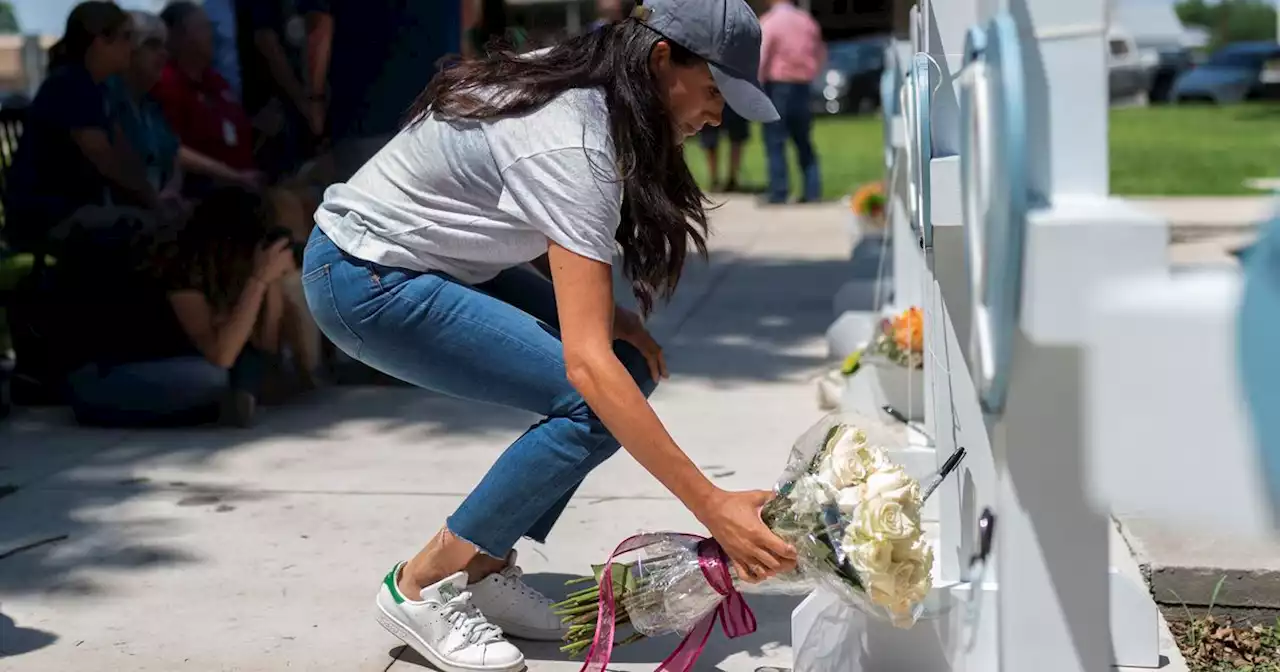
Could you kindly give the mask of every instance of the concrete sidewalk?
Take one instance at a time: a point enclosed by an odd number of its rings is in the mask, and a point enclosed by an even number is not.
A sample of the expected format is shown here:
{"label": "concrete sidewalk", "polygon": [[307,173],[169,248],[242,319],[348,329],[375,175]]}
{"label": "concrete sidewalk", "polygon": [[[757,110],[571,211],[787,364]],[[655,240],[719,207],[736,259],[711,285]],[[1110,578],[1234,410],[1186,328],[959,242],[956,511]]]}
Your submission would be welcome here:
{"label": "concrete sidewalk", "polygon": [[1171,237],[1174,241],[1201,236],[1251,232],[1261,223],[1275,216],[1280,202],[1275,197],[1268,195],[1254,196],[1222,197],[1137,197],[1126,199],[1136,205],[1165,219],[1171,226]]}
{"label": "concrete sidewalk", "polygon": [[[77,430],[60,413],[22,413],[0,427],[0,483],[19,488],[0,500],[0,553],[35,544],[0,561],[0,668],[19,672],[52,670],[137,671],[419,670],[424,663],[373,622],[373,599],[381,577],[394,563],[418,550],[502,450],[536,418],[524,413],[458,402],[403,388],[330,389],[295,407],[269,411],[254,430],[124,432]],[[794,439],[819,417],[811,380],[823,367],[832,289],[842,282],[849,251],[842,220],[816,207],[757,211],[750,202],[736,201],[714,213],[711,264],[693,263],[677,299],[654,319],[653,329],[666,347],[673,377],[655,394],[654,403],[678,442],[725,488],[770,488]],[[533,583],[555,596],[566,579],[583,573],[628,534],[643,530],[700,530],[690,515],[624,453],[588,480],[546,547],[521,543],[521,561]],[[751,637],[730,641],[715,632],[699,668],[749,672],[766,665],[790,666],[789,614],[799,598],[752,596],[761,629]],[[678,642],[669,637],[617,651],[611,670],[651,670]],[[579,669],[552,645],[523,645],[533,672]]]}

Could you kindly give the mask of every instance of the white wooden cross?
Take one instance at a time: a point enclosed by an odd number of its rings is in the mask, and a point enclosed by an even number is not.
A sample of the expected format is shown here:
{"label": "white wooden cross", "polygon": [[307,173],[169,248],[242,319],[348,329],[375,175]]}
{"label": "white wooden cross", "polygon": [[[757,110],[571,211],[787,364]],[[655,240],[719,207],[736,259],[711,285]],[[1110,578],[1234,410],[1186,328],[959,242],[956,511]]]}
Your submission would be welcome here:
{"label": "white wooden cross", "polygon": [[[944,457],[959,445],[969,449],[965,465],[936,496],[939,557],[936,600],[951,610],[904,633],[875,623],[853,623],[835,598],[816,593],[797,609],[792,622],[797,672],[908,670],[1094,671],[1122,666],[1154,669],[1159,663],[1156,608],[1112,526],[1109,512],[1158,500],[1171,517],[1211,521],[1223,511],[1184,494],[1197,475],[1180,459],[1160,472],[1180,472],[1179,487],[1153,487],[1144,469],[1177,442],[1171,418],[1193,417],[1190,404],[1160,419],[1170,407],[1144,403],[1135,385],[1159,388],[1162,403],[1190,382],[1222,397],[1220,416],[1243,428],[1243,418],[1227,416],[1224,406],[1240,399],[1224,394],[1227,308],[1206,305],[1216,300],[1228,306],[1238,285],[1205,278],[1195,317],[1216,314],[1210,360],[1192,365],[1201,378],[1183,382],[1184,368],[1169,366],[1155,379],[1157,364],[1202,331],[1166,338],[1165,350],[1143,350],[1179,311],[1167,278],[1167,233],[1164,223],[1109,195],[1106,63],[1107,6],[1105,0],[958,0],[934,3],[926,0],[912,15],[911,57],[897,59],[907,77],[901,119],[888,121],[895,309],[919,303],[926,313],[925,429],[907,450],[915,460],[922,449]],[[976,550],[978,513],[989,508],[997,518],[995,542],[985,576],[972,576],[968,560]],[[1240,526],[1258,533],[1274,529],[1256,477],[1236,503],[1257,515]],[[875,404],[851,382],[846,405],[871,413]],[[1252,466],[1242,446],[1237,478]],[[1163,442],[1143,433],[1166,426]],[[1139,371],[1125,387],[1115,380]]]}

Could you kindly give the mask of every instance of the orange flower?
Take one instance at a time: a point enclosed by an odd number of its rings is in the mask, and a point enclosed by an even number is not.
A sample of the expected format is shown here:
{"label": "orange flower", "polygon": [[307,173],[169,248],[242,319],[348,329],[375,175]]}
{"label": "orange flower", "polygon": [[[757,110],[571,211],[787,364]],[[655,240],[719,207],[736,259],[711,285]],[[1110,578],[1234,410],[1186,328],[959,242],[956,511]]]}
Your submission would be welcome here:
{"label": "orange flower", "polygon": [[851,197],[851,208],[854,213],[862,215],[871,214],[878,214],[884,210],[886,200],[884,192],[884,186],[882,182],[872,182],[859,187]]}
{"label": "orange flower", "polygon": [[901,351],[919,353],[923,351],[923,313],[918,307],[911,307],[893,320],[893,334],[896,346]]}

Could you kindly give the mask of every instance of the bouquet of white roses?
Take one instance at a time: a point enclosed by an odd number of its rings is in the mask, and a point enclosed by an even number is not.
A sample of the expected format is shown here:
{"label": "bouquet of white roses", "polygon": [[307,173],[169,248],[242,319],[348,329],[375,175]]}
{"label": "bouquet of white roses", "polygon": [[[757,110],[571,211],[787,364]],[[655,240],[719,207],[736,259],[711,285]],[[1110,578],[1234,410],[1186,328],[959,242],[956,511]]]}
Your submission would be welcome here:
{"label": "bouquet of white roses", "polygon": [[[797,548],[797,568],[753,589],[781,592],[806,592],[816,585],[825,586],[862,611],[906,628],[915,623],[932,586],[933,549],[923,537],[919,513],[927,496],[964,455],[959,451],[925,488],[881,448],[870,444],[865,432],[832,416],[815,425],[793,447],[786,470],[775,487],[777,496],[762,509],[762,519],[778,536]],[[584,670],[601,670],[608,661],[616,625],[629,622],[637,634],[628,639],[674,633],[686,635],[686,640],[668,662],[684,656],[687,670],[692,665],[690,641],[700,649],[717,617],[723,618],[726,632],[731,638],[754,630],[754,619],[737,590],[726,559],[714,540],[676,532],[638,535],[623,542],[605,565],[595,567],[595,575],[573,582],[593,583],[556,606],[570,627],[563,650],[575,655],[591,647]],[[614,560],[634,552],[639,558],[627,564]]]}

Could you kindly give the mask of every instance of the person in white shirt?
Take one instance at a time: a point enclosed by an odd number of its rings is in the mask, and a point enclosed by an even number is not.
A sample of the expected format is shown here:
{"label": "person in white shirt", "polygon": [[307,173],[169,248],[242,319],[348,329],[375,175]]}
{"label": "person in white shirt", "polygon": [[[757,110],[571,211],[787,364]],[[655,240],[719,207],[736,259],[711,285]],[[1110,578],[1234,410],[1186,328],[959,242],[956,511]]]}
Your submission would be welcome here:
{"label": "person in white shirt", "polygon": [[409,383],[460,398],[521,408],[545,417],[513,443],[420,553],[388,572],[377,596],[378,621],[444,672],[507,672],[524,668],[524,657],[504,636],[556,641],[566,632],[544,596],[524,584],[511,547],[523,536],[542,543],[583,478],[622,446],[710,529],[744,579],[760,580],[793,566],[795,551],[765,528],[758,515],[770,492],[729,492],[716,487],[675,443],[645,399],[667,372],[663,354],[636,313],[614,306],[612,263],[617,259],[643,314],[675,290],[688,252],[705,252],[706,201],[685,163],[681,144],[706,125],[718,125],[726,103],[747,119],[771,121],[778,115],[758,83],[760,24],[745,0],[647,0],[628,18],[531,55],[496,53],[447,65],[417,99],[405,127],[348,181],[328,189],[305,253],[303,285],[318,326],[348,355]]}

